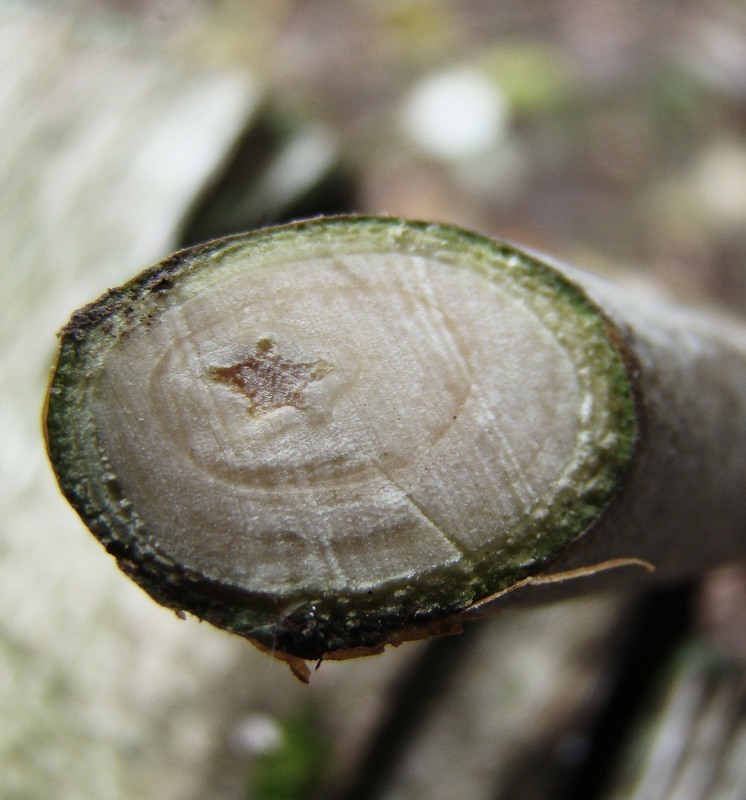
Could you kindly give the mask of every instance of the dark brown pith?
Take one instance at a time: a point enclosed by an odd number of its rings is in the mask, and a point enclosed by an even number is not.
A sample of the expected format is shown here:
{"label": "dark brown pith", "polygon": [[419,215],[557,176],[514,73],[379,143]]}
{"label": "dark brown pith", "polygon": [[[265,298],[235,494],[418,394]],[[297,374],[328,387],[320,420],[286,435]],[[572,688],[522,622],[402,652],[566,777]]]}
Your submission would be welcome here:
{"label": "dark brown pith", "polygon": [[304,407],[304,392],[311,383],[320,379],[330,372],[330,366],[322,360],[306,363],[296,362],[279,354],[270,340],[265,338],[258,341],[252,353],[238,363],[225,367],[214,367],[209,372],[214,379],[242,392],[250,400],[249,411],[252,415],[263,414],[285,406],[291,406],[299,409]]}

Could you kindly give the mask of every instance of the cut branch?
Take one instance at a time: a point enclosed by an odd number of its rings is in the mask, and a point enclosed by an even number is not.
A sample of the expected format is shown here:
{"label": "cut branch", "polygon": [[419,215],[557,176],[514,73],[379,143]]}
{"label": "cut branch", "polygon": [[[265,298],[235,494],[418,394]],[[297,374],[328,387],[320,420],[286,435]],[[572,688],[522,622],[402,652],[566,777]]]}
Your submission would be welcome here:
{"label": "cut branch", "polygon": [[75,314],[65,330],[46,408],[47,442],[61,488],[88,526],[132,577],[158,601],[177,610],[187,610],[289,658],[345,657],[378,651],[386,643],[453,631],[467,610],[490,611],[483,601],[532,575],[587,568],[617,559],[648,562],[666,579],[746,556],[746,328],[703,312],[684,311],[648,294],[630,292],[570,268],[553,266],[508,245],[455,228],[381,218],[339,218],[306,222],[216,241],[179,253]]}

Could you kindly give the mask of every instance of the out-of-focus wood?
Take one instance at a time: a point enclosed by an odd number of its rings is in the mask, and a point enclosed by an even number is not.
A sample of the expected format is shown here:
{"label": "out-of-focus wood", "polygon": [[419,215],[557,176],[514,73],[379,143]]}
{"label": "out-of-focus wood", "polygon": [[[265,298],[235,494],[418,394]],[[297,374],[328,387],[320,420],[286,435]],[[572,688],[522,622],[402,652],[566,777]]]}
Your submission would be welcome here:
{"label": "out-of-focus wood", "polygon": [[648,712],[635,732],[626,756],[619,766],[617,779],[612,789],[604,796],[605,800],[742,800],[746,784],[746,671],[743,666],[714,655],[694,644],[678,654],[677,660],[653,697],[644,698]]}
{"label": "out-of-focus wood", "polygon": [[417,797],[486,800],[490,797],[552,799],[590,749],[589,730],[606,688],[598,675],[613,674],[619,643],[613,634],[628,606],[619,596],[605,596],[591,600],[569,601],[548,608],[516,611],[479,624],[485,629],[467,631],[473,637],[465,657],[448,676],[445,690],[434,699],[419,727],[401,747],[397,761],[380,781],[379,791],[371,796],[399,800]]}

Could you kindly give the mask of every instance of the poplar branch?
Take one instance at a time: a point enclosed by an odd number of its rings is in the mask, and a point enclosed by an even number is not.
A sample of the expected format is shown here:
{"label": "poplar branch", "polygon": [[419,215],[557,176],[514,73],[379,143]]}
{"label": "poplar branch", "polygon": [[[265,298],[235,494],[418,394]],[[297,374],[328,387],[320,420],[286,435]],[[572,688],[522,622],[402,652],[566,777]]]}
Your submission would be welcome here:
{"label": "poplar branch", "polygon": [[[453,631],[465,617],[489,613],[508,588],[549,572],[588,572],[601,563],[649,562],[661,578],[681,577],[746,554],[746,327],[707,312],[682,309],[648,292],[632,291],[458,228],[383,218],[350,217],[314,220],[219,240],[178,253],[75,314],[65,329],[45,411],[48,448],[63,493],[124,570],[160,603],[196,614],[290,660],[346,657],[377,652],[386,644]],[[596,577],[603,584],[622,571],[604,570]]]}

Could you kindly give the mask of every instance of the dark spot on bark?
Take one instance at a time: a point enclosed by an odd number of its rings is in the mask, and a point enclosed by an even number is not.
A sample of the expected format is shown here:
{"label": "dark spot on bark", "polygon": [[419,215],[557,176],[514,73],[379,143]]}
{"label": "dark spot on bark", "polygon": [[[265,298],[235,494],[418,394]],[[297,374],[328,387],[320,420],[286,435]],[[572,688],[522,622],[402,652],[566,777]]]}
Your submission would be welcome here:
{"label": "dark spot on bark", "polygon": [[105,487],[108,494],[112,501],[118,503],[122,501],[124,497],[123,490],[118,480],[114,477],[111,477],[105,480]]}
{"label": "dark spot on bark", "polygon": [[173,287],[173,283],[171,279],[165,276],[161,276],[160,278],[149,287],[151,292],[157,293],[167,291]]}

